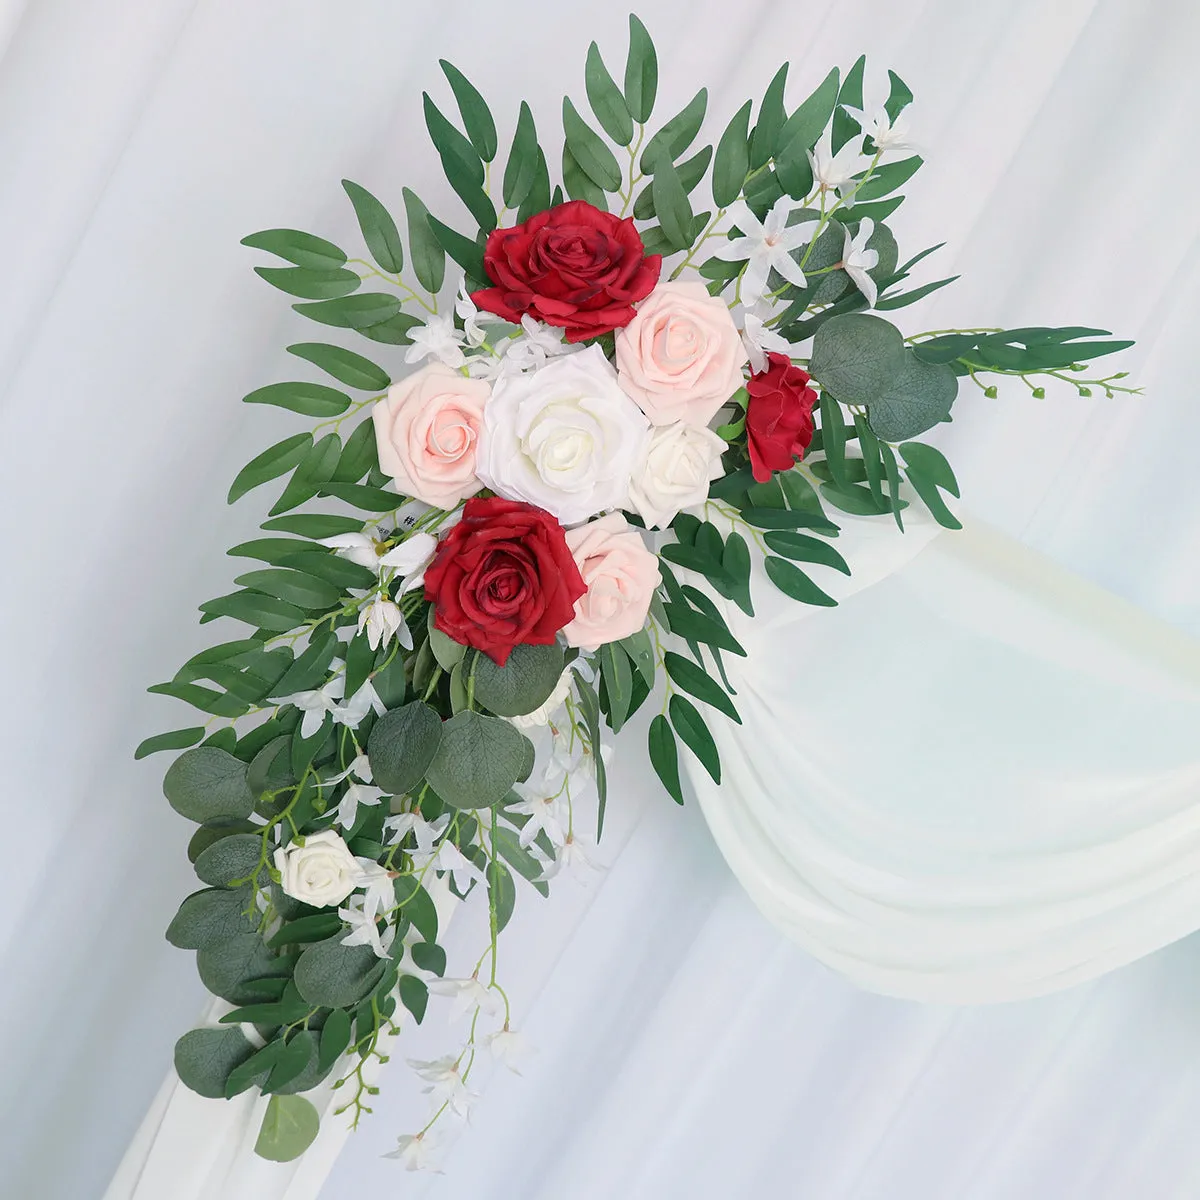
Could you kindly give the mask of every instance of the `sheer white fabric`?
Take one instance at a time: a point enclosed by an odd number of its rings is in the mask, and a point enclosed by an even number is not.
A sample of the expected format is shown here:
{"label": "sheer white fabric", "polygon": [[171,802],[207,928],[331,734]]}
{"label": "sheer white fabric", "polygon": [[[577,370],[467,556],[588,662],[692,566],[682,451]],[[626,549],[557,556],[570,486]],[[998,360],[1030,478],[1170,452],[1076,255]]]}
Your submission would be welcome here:
{"label": "sheer white fabric", "polygon": [[[128,752],[147,733],[192,719],[142,692],[216,632],[192,626],[197,601],[226,591],[235,569],[223,549],[252,535],[267,503],[222,507],[220,494],[242,464],[295,425],[236,398],[295,369],[281,347],[320,335],[250,274],[245,232],[284,223],[354,243],[353,219],[336,182],[346,174],[394,205],[405,182],[441,211],[459,214],[419,120],[421,90],[449,97],[435,60],[454,59],[496,103],[504,142],[520,91],[551,132],[564,91],[583,104],[581,60],[592,36],[619,72],[624,15],[583,3],[333,4],[326,0],[10,0],[0,8],[0,227],[7,233],[0,282],[0,527],[7,686],[2,693],[6,832],[2,845],[0,1147],[7,1195],[53,1200],[100,1196],[159,1089],[174,1041],[206,1003],[191,960],[161,940],[166,918],[194,885],[183,854],[188,831],[160,799],[161,759],[134,765]],[[446,1176],[414,1181],[378,1156],[425,1117],[417,1083],[394,1061],[376,1109],[323,1184],[322,1200],[379,1195],[597,1200],[805,1193],[824,1198],[1191,1199],[1200,1188],[1197,950],[1190,939],[1095,982],[1040,1000],[976,1010],[921,1006],[863,993],[781,938],[757,913],[722,861],[695,804],[676,812],[646,775],[643,721],[621,738],[602,858],[609,868],[585,889],[564,882],[549,905],[522,893],[502,969],[525,1033],[542,1050],[521,1079],[494,1076],[467,1136],[447,1149]],[[906,251],[948,240],[916,281],[963,272],[960,282],[896,316],[906,331],[963,323],[1092,322],[1141,339],[1126,363],[1150,389],[1145,401],[1031,397],[1009,386],[995,402],[969,391],[938,440],[957,467],[969,512],[1173,625],[1200,634],[1200,501],[1192,484],[1200,411],[1193,398],[1195,312],[1200,311],[1200,166],[1192,150],[1200,9],[1125,0],[946,0],[730,5],[727,0],[647,0],[637,7],[660,43],[664,115],[710,84],[711,133],[789,57],[793,104],[836,62],[893,65],[919,95],[913,121],[928,161],[892,223]],[[451,1037],[435,1007],[405,1053],[432,1058]],[[484,927],[465,917],[451,937],[451,965],[473,963]],[[170,1194],[190,1179],[181,1161]]]}

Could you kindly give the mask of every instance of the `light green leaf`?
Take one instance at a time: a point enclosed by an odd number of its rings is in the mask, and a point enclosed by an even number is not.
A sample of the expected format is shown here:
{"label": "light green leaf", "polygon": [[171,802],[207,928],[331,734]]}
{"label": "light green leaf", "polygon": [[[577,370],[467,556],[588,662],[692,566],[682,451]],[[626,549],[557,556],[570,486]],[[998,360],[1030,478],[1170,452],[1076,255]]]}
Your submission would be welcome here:
{"label": "light green leaf", "polygon": [[561,676],[564,665],[564,650],[557,642],[546,645],[519,644],[513,648],[505,665],[501,667],[485,654],[473,649],[469,651],[463,661],[465,680],[473,676],[475,701],[499,716],[521,716],[535,711],[551,695]]}
{"label": "light green leaf", "polygon": [[871,427],[879,438],[892,443],[910,440],[948,418],[958,391],[958,377],[948,364],[935,364],[924,362],[909,349],[903,355],[901,368],[884,394],[869,405],[867,416]]}
{"label": "light green leaf", "polygon": [[376,785],[392,795],[402,795],[410,793],[424,777],[442,742],[444,726],[437,712],[419,700],[388,712],[375,723],[368,740],[367,751]]}
{"label": "light green leaf", "polygon": [[521,775],[526,756],[524,736],[506,720],[464,710],[443,723],[441,740],[426,772],[428,782],[443,802],[454,808],[473,809],[488,807],[502,800]]}
{"label": "light green leaf", "polygon": [[182,1036],[175,1045],[174,1064],[180,1079],[189,1089],[204,1097],[217,1099],[224,1098],[226,1082],[231,1071],[245,1061],[255,1052],[239,1028],[227,1029],[195,1029]]}
{"label": "light green leaf", "polygon": [[904,341],[898,329],[879,317],[856,313],[834,316],[819,327],[814,338],[809,371],[819,383],[841,402],[868,404],[886,395],[892,382],[902,369],[904,361]]}
{"label": "light green leaf", "polygon": [[[466,653],[467,647],[457,642],[441,631],[431,626],[428,633],[429,643],[437,663],[444,670],[449,671],[461,661]],[[435,612],[432,605],[429,610],[431,615]]]}
{"label": "light green leaf", "polygon": [[629,48],[624,79],[624,94],[628,109],[634,121],[641,123],[648,121],[652,113],[657,89],[658,73],[656,52],[650,36],[642,22],[631,13],[629,23],[630,31]]}
{"label": "light green leaf", "polygon": [[300,381],[295,381],[271,385],[256,390],[244,397],[244,402],[252,404],[269,404],[313,417],[327,417],[339,415],[350,406],[350,397],[344,392],[327,386]]}
{"label": "light green leaf", "polygon": [[585,84],[589,103],[604,132],[618,145],[629,145],[633,138],[633,122],[624,98],[604,63],[597,44],[593,41],[589,47],[585,68]]}
{"label": "light green leaf", "polygon": [[403,246],[396,223],[384,205],[365,188],[347,179],[342,179],[342,185],[352,203],[365,241],[373,259],[383,271],[397,274],[402,270],[404,261]]}
{"label": "light green leaf", "polygon": [[420,285],[428,292],[435,295],[440,291],[444,279],[445,263],[445,254],[429,223],[429,212],[416,194],[406,187],[402,191],[406,211],[409,239],[409,249],[412,268]]}
{"label": "light green leaf", "polygon": [[305,1152],[315,1139],[319,1131],[320,1118],[313,1104],[302,1096],[286,1095],[271,1096],[255,1146],[255,1152],[259,1157],[276,1162],[292,1161]]}
{"label": "light green leaf", "polygon": [[239,819],[248,817],[253,809],[253,798],[246,781],[247,765],[226,752],[214,747],[201,746],[184,752],[168,769],[163,784],[164,793],[172,807],[183,816],[200,824],[223,818]]}
{"label": "light green leaf", "polygon": [[241,245],[264,250],[306,269],[327,270],[339,268],[345,264],[348,256],[335,245],[318,237],[301,231],[283,228],[276,228],[254,233],[242,239]]}

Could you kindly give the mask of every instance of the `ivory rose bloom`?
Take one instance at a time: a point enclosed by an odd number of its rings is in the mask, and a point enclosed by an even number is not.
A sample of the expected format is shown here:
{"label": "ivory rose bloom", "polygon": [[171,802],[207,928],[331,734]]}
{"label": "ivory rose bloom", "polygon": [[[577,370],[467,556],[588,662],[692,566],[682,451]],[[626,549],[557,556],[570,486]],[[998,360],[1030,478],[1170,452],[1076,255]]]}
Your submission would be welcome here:
{"label": "ivory rose bloom", "polygon": [[564,525],[576,524],[602,511],[626,505],[631,472],[640,459],[650,430],[645,417],[618,385],[616,375],[599,346],[592,345],[579,352],[554,359],[533,372],[500,378],[484,411],[477,471],[481,480],[500,496],[543,508]]}
{"label": "ivory rose bloom", "polygon": [[291,897],[315,907],[326,907],[340,903],[364,881],[362,869],[340,835],[330,829],[306,837],[300,842],[276,849],[274,856],[275,867],[280,872],[282,890]]}
{"label": "ivory rose bloom", "polygon": [[575,604],[575,618],[562,630],[568,644],[592,652],[604,644],[630,636],[643,628],[654,592],[661,580],[656,556],[647,549],[639,532],[628,524],[623,515],[614,513],[567,532],[567,541],[587,588],[586,592]]}
{"label": "ivory rose bloom", "polygon": [[742,371],[748,356],[724,300],[710,296],[702,284],[692,281],[661,283],[641,306],[633,320],[616,334],[616,364],[622,389],[635,400],[656,427],[680,421],[696,427],[707,426],[717,412],[744,383]]}
{"label": "ivory rose bloom", "polygon": [[482,486],[476,474],[477,444],[484,406],[491,390],[486,382],[468,378],[442,364],[431,364],[393,385],[372,411],[380,470],[392,477],[398,491],[439,509],[451,509]]}
{"label": "ivory rose bloom", "polygon": [[653,429],[644,457],[634,472],[630,488],[630,504],[650,528],[665,528],[681,510],[700,504],[707,498],[710,482],[723,474],[721,458],[727,444],[710,429],[677,423]]}

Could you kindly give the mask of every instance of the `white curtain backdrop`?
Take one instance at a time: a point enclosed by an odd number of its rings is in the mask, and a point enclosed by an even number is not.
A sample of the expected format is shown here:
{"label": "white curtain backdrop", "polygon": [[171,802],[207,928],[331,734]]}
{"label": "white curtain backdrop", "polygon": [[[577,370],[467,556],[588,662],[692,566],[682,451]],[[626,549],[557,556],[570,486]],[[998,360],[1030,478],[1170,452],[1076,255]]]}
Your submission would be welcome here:
{"label": "white curtain backdrop", "polygon": [[[442,211],[456,211],[419,117],[421,90],[448,95],[436,58],[456,61],[500,110],[505,139],[521,96],[550,131],[565,91],[581,100],[583,54],[594,36],[614,67],[624,52],[624,12],[593,4],[279,0],[0,0],[0,445],[4,447],[0,613],[7,636],[2,725],[6,816],[0,956],[0,1151],[6,1196],[45,1200],[99,1198],[160,1085],[173,1043],[205,1005],[190,956],[167,947],[161,930],[192,882],[184,854],[188,830],[160,798],[161,758],[135,765],[130,751],[145,734],[188,722],[181,708],[142,692],[206,642],[194,605],[227,589],[235,569],[223,548],[250,535],[266,507],[254,498],[227,509],[222,496],[239,466],[291,428],[285,415],[240,406],[239,396],[287,372],[285,346],[314,331],[253,275],[240,236],[276,224],[354,239],[340,178],[358,179],[393,205],[405,183]],[[520,1078],[495,1074],[466,1135],[447,1149],[444,1176],[412,1178],[379,1156],[425,1112],[416,1081],[394,1060],[375,1109],[320,1190],[321,1200],[381,1195],[534,1200],[801,1195],[830,1200],[1190,1200],[1200,1188],[1200,1015],[1194,1002],[1200,957],[1191,938],[1096,981],[1046,998],[985,1008],[922,1005],[861,992],[773,931],[732,878],[695,804],[678,811],[647,782],[641,722],[619,744],[600,874],[586,887],[560,886],[548,904],[523,893],[501,968],[524,1034],[541,1050]],[[924,278],[962,271],[960,282],[899,315],[907,332],[963,324],[1094,323],[1140,341],[1123,362],[1148,387],[1145,399],[1031,395],[1017,382],[992,401],[968,390],[937,439],[956,465],[968,512],[1194,638],[1200,634],[1200,496],[1193,484],[1200,423],[1191,362],[1200,307],[1200,176],[1194,144],[1200,9],[1185,0],[863,0],[734,5],[716,0],[643,0],[638,9],[660,45],[664,115],[708,83],[712,132],[789,57],[793,104],[836,62],[893,66],[918,94],[913,120],[928,161],[891,224],[909,252],[946,240]],[[429,1058],[455,1035],[434,1007],[411,1052]],[[466,912],[450,947],[463,965],[483,934]],[[802,680],[796,703],[820,704]]]}

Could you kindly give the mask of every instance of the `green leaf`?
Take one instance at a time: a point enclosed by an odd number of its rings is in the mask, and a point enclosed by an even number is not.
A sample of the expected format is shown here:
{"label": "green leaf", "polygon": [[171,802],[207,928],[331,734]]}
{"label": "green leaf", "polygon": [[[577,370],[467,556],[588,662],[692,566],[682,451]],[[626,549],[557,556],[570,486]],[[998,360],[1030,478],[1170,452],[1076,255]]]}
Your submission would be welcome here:
{"label": "green leaf", "polygon": [[197,950],[249,933],[253,933],[257,926],[258,915],[248,889],[230,890],[223,888],[211,888],[194,893],[185,898],[166,932],[166,939],[177,948]]}
{"label": "green leaf", "polygon": [[495,157],[497,149],[497,135],[494,121],[488,107],[481,94],[458,69],[446,60],[438,61],[452,89],[469,139],[479,157],[487,163]]}
{"label": "green leaf", "polygon": [[499,825],[494,831],[494,840],[497,851],[517,872],[530,882],[544,895],[549,894],[545,884],[539,882],[543,873],[543,866],[528,850],[521,846],[518,835],[511,830]]}
{"label": "green leaf", "polygon": [[721,781],[720,759],[715,743],[700,713],[691,702],[680,694],[671,695],[668,708],[671,723],[680,738],[688,747],[717,784]]}
{"label": "green leaf", "polygon": [[252,832],[260,828],[247,820],[219,820],[199,827],[193,834],[189,842],[187,851],[190,862],[195,863],[201,853],[214,843],[234,833]]}
{"label": "green leaf", "polygon": [[847,482],[845,460],[846,429],[839,404],[828,391],[822,391],[819,401],[820,405],[822,445],[834,481],[840,484]]}
{"label": "green leaf", "polygon": [[295,969],[295,983],[301,995],[309,1004],[319,1007],[341,1008],[356,1004],[369,994],[382,977],[386,966],[376,955],[370,946],[344,944],[339,936],[311,945],[301,953]]}
{"label": "green leaf", "polygon": [[429,784],[443,801],[452,808],[473,809],[489,807],[503,799],[521,775],[526,757],[524,736],[506,720],[469,711],[456,714],[442,724],[442,737],[426,773]]}
{"label": "green leaf", "polygon": [[811,95],[790,115],[780,132],[775,165],[777,178],[787,194],[797,199],[803,199],[811,189],[813,180],[808,153],[820,138],[834,111],[839,89],[839,73],[835,67]]}
{"label": "green leaf", "polygon": [[464,679],[474,676],[474,695],[477,702],[497,715],[507,717],[522,716],[533,712],[549,698],[559,681],[564,665],[564,650],[557,642],[547,645],[518,645],[513,648],[505,665],[501,667],[488,656],[476,650],[467,651],[464,661]]}
{"label": "green leaf", "polygon": [[422,1022],[427,1008],[428,1000],[428,985],[418,977],[413,975],[402,975],[399,981],[399,994],[401,1002],[410,1013],[418,1024]]}
{"label": "green leaf", "polygon": [[750,165],[753,170],[762,167],[775,153],[786,118],[783,100],[789,64],[785,62],[775,74],[767,88],[759,110],[759,115],[750,142]]}
{"label": "green leaf", "polygon": [[664,664],[669,676],[678,687],[700,700],[724,713],[740,725],[741,718],[726,692],[697,664],[679,654],[669,651],[665,653]]}
{"label": "green leaf", "polygon": [[960,529],[962,525],[945,504],[938,489],[943,489],[958,498],[959,492],[958,485],[951,468],[944,456],[934,447],[915,442],[907,442],[899,447],[906,469],[905,473],[909,482],[940,525],[952,529]]}
{"label": "green leaf", "polygon": [[419,700],[388,712],[375,723],[368,738],[367,753],[376,785],[392,795],[403,795],[412,792],[424,777],[443,739],[443,723],[435,710]]}
{"label": "green leaf", "polygon": [[276,949],[289,945],[305,944],[328,940],[342,930],[342,921],[335,911],[326,911],[303,917],[283,924],[267,942],[269,948]]}
{"label": "green leaf", "polygon": [[288,347],[288,353],[311,363],[350,388],[357,388],[363,391],[386,391],[392,380],[384,369],[375,365],[372,361],[340,346],[332,346],[327,342],[300,342]]}
{"label": "green leaf", "polygon": [[497,932],[504,931],[515,909],[516,893],[515,885],[511,873],[501,863],[493,862],[490,866],[488,872],[490,902],[494,907],[496,915],[496,924]]}
{"label": "green leaf", "polygon": [[608,643],[601,646],[597,654],[608,699],[609,723],[614,733],[619,732],[627,717],[632,701],[632,669],[628,656],[616,644]]}
{"label": "green leaf", "polygon": [[254,268],[255,272],[268,283],[287,294],[303,299],[318,300],[343,297],[356,291],[362,282],[358,274],[348,269],[318,270],[298,267],[280,268],[259,267]]}
{"label": "green leaf", "polygon": [[202,620],[210,620],[220,616],[227,616],[272,633],[287,633],[297,628],[305,622],[304,611],[291,604],[255,591],[240,591],[206,601],[198,607],[205,616]]}
{"label": "green leaf", "polygon": [[745,657],[745,651],[725,626],[710,617],[694,611],[681,602],[670,602],[665,608],[672,633],[685,640],[703,643]]}
{"label": "green leaf", "polygon": [[212,715],[227,717],[236,717],[245,714],[249,707],[248,703],[236,697],[194,684],[181,684],[172,681],[151,686],[146,690],[153,694],[169,695]]}
{"label": "green leaf", "polygon": [[614,154],[599,136],[587,124],[579,114],[569,98],[563,97],[562,116],[567,147],[578,165],[593,182],[608,191],[615,192],[621,187],[622,173]]}
{"label": "green leaf", "polygon": [[629,23],[630,31],[629,48],[624,79],[624,95],[628,109],[633,120],[642,123],[648,121],[652,113],[657,89],[658,73],[656,52],[650,36],[642,22],[631,13]]}
{"label": "green leaf", "polygon": [[347,409],[351,402],[350,397],[344,392],[327,386],[299,381],[271,385],[256,390],[244,397],[244,403],[275,405],[307,416],[326,417],[339,415]]}
{"label": "green leaf", "polygon": [[227,502],[231,504],[251,489],[288,472],[302,460],[312,444],[312,434],[306,432],[291,436],[275,444],[254,458],[239,472],[229,490]]}
{"label": "green leaf", "polygon": [[562,170],[563,184],[571,200],[582,200],[603,211],[607,211],[607,197],[603,188],[595,183],[587,173],[580,166],[572,154],[570,148],[564,144],[562,155]]}
{"label": "green leaf", "polygon": [[900,497],[900,481],[898,465],[891,447],[885,443],[881,443],[880,448],[885,470],[889,492],[888,501],[898,528],[903,532],[903,524],[900,510],[907,504]]}
{"label": "green leaf", "polygon": [[234,581],[241,586],[259,591],[308,610],[323,610],[337,605],[341,599],[340,590],[325,581],[296,570],[280,568],[269,568],[249,572],[237,577]]}
{"label": "green leaf", "polygon": [[[690,194],[703,178],[712,155],[712,146],[706,146],[696,155],[677,166],[680,184],[686,194]],[[653,198],[653,178],[638,195],[635,201],[633,213],[637,220],[648,220],[656,216]]]}
{"label": "green leaf", "polygon": [[435,943],[422,942],[412,944],[411,951],[414,964],[423,970],[430,971],[439,976],[444,976],[447,963],[445,950]]}
{"label": "green leaf", "polygon": [[139,760],[160,751],[181,749],[194,745],[203,739],[206,731],[204,727],[189,727],[152,736],[142,741],[135,750],[134,759]]}
{"label": "green leaf", "polygon": [[231,1072],[227,1080],[224,1095],[229,1100],[252,1086],[263,1084],[272,1069],[282,1056],[285,1049],[285,1044],[282,1039],[270,1041]]}
{"label": "green leaf", "polygon": [[820,539],[798,533],[787,531],[773,531],[765,534],[764,539],[767,546],[777,554],[792,560],[820,564],[850,575],[851,571],[843,556],[833,547]]}
{"label": "green leaf", "polygon": [[361,532],[364,525],[364,520],[343,515],[305,513],[282,516],[262,523],[263,530],[289,532],[299,536],[318,540],[346,533]]}
{"label": "green leaf", "polygon": [[355,483],[372,469],[378,466],[378,456],[374,420],[367,416],[355,429],[342,449],[333,472],[328,481],[336,483]]}
{"label": "green leaf", "polygon": [[651,188],[655,211],[665,237],[672,248],[676,250],[687,249],[692,243],[693,213],[677,169],[664,153],[656,162]]}
{"label": "green leaf", "polygon": [[833,131],[832,148],[836,152],[854,136],[862,137],[858,123],[842,110],[843,105],[861,109],[863,102],[863,85],[866,56],[862,55],[855,62],[847,73],[838,94],[838,109],[835,113]]}
{"label": "green leaf", "polygon": [[837,601],[828,595],[809,579],[807,575],[792,563],[782,558],[768,556],[764,561],[765,570],[769,578],[780,591],[792,598],[811,605],[826,606],[836,606]]}
{"label": "green leaf", "polygon": [[522,101],[512,144],[509,153],[503,181],[503,199],[506,208],[518,208],[528,196],[536,178],[540,151],[538,145],[536,127],[532,112],[527,102]]}
{"label": "green leaf", "polygon": [[268,880],[265,868],[259,871],[263,841],[261,835],[254,833],[236,833],[216,841],[202,852],[195,861],[194,867],[199,880],[212,886],[228,887],[249,882],[255,873],[259,872],[258,885],[265,886]]}
{"label": "green leaf", "polygon": [[643,173],[650,173],[657,170],[657,164],[666,159],[675,160],[692,144],[703,122],[707,104],[707,89],[701,88],[688,104],[665,124],[648,142],[640,157],[640,168]]}
{"label": "green leaf", "polygon": [[722,567],[728,584],[729,596],[747,615],[754,616],[754,611],[750,588],[751,566],[751,557],[748,545],[742,535],[733,531],[727,538],[722,558]]}
{"label": "green leaf", "polygon": [[483,164],[472,142],[447,120],[427,93],[423,93],[423,103],[426,125],[431,138],[443,161],[443,168],[459,167],[479,188],[483,185],[485,177]]}
{"label": "green leaf", "polygon": [[342,185],[352,203],[365,241],[372,258],[383,271],[397,274],[402,270],[404,261],[403,246],[395,221],[382,203],[363,187],[347,179],[342,179]]}
{"label": "green leaf", "polygon": [[276,1095],[270,1099],[255,1146],[255,1152],[259,1157],[276,1162],[292,1161],[304,1153],[315,1139],[319,1131],[320,1118],[314,1105],[302,1096]]}
{"label": "green leaf", "polygon": [[617,643],[628,655],[645,682],[647,688],[652,690],[655,684],[656,662],[654,647],[649,634],[644,628]]}
{"label": "green leaf", "polygon": [[589,47],[585,68],[585,85],[590,106],[605,133],[618,145],[629,145],[633,138],[633,122],[624,98],[604,63],[597,44],[593,41]]}
{"label": "green leaf", "polygon": [[842,402],[867,404],[887,394],[893,380],[904,367],[904,343],[900,332],[888,322],[874,316],[856,313],[836,316],[823,323],[814,336],[809,371],[820,384]]}
{"label": "green leaf", "polygon": [[[292,305],[295,311],[320,323],[339,328],[348,328],[361,331],[388,321],[401,311],[401,302],[396,296],[385,293],[358,293],[337,299]],[[319,413],[313,415],[332,415]]]}
{"label": "green leaf", "polygon": [[878,166],[869,178],[859,186],[855,194],[855,213],[859,202],[875,200],[885,197],[907,182],[923,164],[923,159],[919,156],[915,155],[904,159]]}
{"label": "green leaf", "polygon": [[660,714],[654,717],[649,727],[648,740],[649,757],[653,768],[669,794],[678,804],[684,804],[678,766],[678,752],[674,734],[666,717]]}
{"label": "green leaf", "polygon": [[924,362],[911,351],[905,351],[901,367],[885,394],[869,405],[867,415],[871,427],[880,439],[890,442],[907,441],[948,418],[958,392],[958,377],[949,365]]}
{"label": "green leaf", "polygon": [[351,1037],[351,1017],[344,1009],[337,1009],[330,1013],[321,1032],[321,1037],[318,1062],[318,1069],[324,1072],[329,1071],[349,1046]]}
{"label": "green leaf", "polygon": [[483,263],[483,252],[480,244],[447,226],[436,218],[429,216],[428,221],[435,235],[448,255],[473,279],[481,280],[486,278]]}
{"label": "green leaf", "polygon": [[240,819],[248,817],[253,809],[253,798],[246,781],[247,765],[221,749],[201,746],[184,752],[169,768],[164,779],[163,791],[173,809],[187,818],[201,824],[223,818]]}
{"label": "green leaf", "polygon": [[[295,1032],[287,1046],[287,1051],[273,1070],[263,1091],[279,1096],[292,1096],[306,1092],[317,1086],[329,1071],[320,1069],[319,1032],[309,1029]],[[301,1013],[299,1020],[306,1014]]]}
{"label": "green leaf", "polygon": [[894,71],[889,70],[888,75],[891,85],[888,99],[885,105],[886,112],[893,123],[899,114],[913,99],[913,93]]}
{"label": "green leaf", "polygon": [[341,440],[336,432],[330,432],[310,447],[280,496],[270,509],[270,515],[276,515],[312,499],[331,478],[338,464],[341,450]]}
{"label": "green leaf", "polygon": [[890,295],[880,299],[874,307],[878,310],[892,310],[905,307],[957,280],[961,276],[955,275],[923,285],[904,293]]}
{"label": "green leaf", "polygon": [[279,228],[262,231],[243,238],[241,244],[252,248],[261,249],[287,260],[302,268],[317,270],[330,270],[343,266],[347,260],[347,255],[335,245],[321,238],[296,230]]}
{"label": "green leaf", "polygon": [[426,890],[419,883],[417,879],[411,876],[400,876],[395,881],[395,889],[397,904],[401,906],[403,914],[412,924],[427,942],[437,941],[438,921],[436,906]]}
{"label": "green leaf", "polygon": [[[821,495],[828,501],[841,510],[856,515],[880,515],[888,511],[888,504],[885,500],[882,504],[873,496],[868,488],[852,482],[841,485],[827,483],[821,484]],[[900,501],[901,507],[906,507],[907,501]]]}
{"label": "green leaf", "polygon": [[405,205],[408,229],[411,266],[421,287],[434,296],[440,291],[444,279],[445,263],[445,253],[430,224],[428,210],[416,194],[407,188],[403,188],[402,193]]}
{"label": "green leaf", "polygon": [[231,1071],[242,1064],[255,1052],[240,1029],[222,1029],[195,1029],[182,1036],[176,1043],[174,1053],[174,1065],[181,1082],[191,1090],[204,1097],[217,1099],[225,1097],[225,1085]]}
{"label": "green leaf", "polygon": [[749,120],[753,102],[747,101],[738,111],[727,126],[717,146],[713,171],[712,188],[713,199],[718,208],[727,208],[739,198],[749,169]]}
{"label": "green leaf", "polygon": [[587,739],[596,776],[598,798],[597,837],[598,842],[602,834],[607,798],[607,778],[605,765],[601,752],[600,706],[595,686],[576,673],[574,684],[586,729]]}
{"label": "green leaf", "polygon": [[517,223],[523,223],[533,215],[550,207],[552,199],[547,161],[542,150],[538,146],[533,181],[525,198],[520,203],[517,219]]}
{"label": "green leaf", "polygon": [[336,637],[328,629],[312,636],[307,647],[283,676],[278,680],[269,694],[276,697],[288,696],[297,692],[311,690],[324,682],[329,665],[340,644]]}
{"label": "green leaf", "polygon": [[466,167],[460,160],[452,156],[442,158],[443,169],[452,188],[462,201],[484,234],[491,232],[496,227],[497,219],[494,203],[476,180],[474,172]]}

